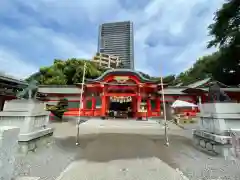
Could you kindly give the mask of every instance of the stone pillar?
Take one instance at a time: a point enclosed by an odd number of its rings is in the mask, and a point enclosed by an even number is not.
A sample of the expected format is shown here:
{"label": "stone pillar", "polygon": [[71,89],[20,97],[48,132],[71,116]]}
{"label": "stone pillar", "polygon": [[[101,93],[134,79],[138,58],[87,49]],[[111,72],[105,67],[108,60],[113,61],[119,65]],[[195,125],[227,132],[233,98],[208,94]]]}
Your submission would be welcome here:
{"label": "stone pillar", "polygon": [[15,154],[18,148],[18,137],[20,130],[20,128],[7,126],[3,126],[1,127],[0,128],[0,173],[0,179],[6,180],[10,180],[14,178],[13,176],[14,170]]}

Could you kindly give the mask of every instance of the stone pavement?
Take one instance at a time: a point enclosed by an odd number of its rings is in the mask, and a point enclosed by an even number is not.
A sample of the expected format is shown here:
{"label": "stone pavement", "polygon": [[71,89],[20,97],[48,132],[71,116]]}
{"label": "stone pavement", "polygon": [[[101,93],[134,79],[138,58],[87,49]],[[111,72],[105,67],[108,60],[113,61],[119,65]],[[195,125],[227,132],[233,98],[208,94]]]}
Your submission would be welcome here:
{"label": "stone pavement", "polygon": [[176,171],[165,163],[159,159],[152,157],[154,158],[139,159],[117,160],[112,161],[104,163],[94,162],[82,161],[78,161],[71,164],[68,168],[57,180],[183,180],[187,179],[182,176]]}
{"label": "stone pavement", "polygon": [[[80,137],[85,136],[95,135],[94,139],[81,140],[79,145],[83,148],[79,156],[78,160],[70,164],[66,170],[61,174],[58,180],[114,180],[135,180],[133,179],[140,180],[182,180],[187,179],[159,158],[160,151],[154,140],[149,136],[153,135],[158,136],[164,134],[164,127],[160,124],[154,121],[137,121],[125,120],[121,121],[117,120],[90,120],[80,125]],[[173,129],[177,130],[181,128],[174,125],[170,125],[169,129]]]}

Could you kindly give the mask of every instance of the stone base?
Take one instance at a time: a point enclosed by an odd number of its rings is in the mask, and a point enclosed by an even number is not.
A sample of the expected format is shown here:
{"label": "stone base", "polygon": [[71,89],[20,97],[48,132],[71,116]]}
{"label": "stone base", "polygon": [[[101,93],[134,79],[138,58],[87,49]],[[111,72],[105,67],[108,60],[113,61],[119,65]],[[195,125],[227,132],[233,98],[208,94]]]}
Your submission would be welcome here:
{"label": "stone base", "polygon": [[53,132],[50,133],[45,135],[34,139],[32,139],[28,141],[21,141],[17,142],[19,143],[19,148],[18,152],[21,154],[26,154],[30,151],[35,152],[37,149],[45,147],[49,147],[53,142]]}
{"label": "stone base", "polygon": [[230,157],[230,152],[232,148],[232,146],[231,144],[227,144],[216,142],[218,141],[208,139],[200,136],[198,136],[194,134],[193,136],[193,140],[194,146],[202,151],[203,151],[211,155],[217,156],[221,156],[227,158],[229,155]]}

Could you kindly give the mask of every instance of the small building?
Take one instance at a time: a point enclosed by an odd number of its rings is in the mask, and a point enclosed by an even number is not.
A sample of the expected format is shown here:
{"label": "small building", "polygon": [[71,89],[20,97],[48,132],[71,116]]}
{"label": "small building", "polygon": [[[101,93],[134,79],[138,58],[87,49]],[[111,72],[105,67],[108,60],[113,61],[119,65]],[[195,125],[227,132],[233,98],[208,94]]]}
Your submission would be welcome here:
{"label": "small building", "polygon": [[0,75],[0,112],[1,110],[2,112],[5,101],[9,100],[16,99],[16,96],[17,92],[21,91],[24,87],[28,86],[28,83],[22,80],[19,80],[9,76],[5,75],[1,74],[3,75]]}
{"label": "small building", "polygon": [[[201,99],[202,104],[208,100],[208,90],[210,86],[214,83],[216,83],[220,86],[221,90],[225,92],[230,98],[232,101],[240,103],[240,88],[238,87],[231,87],[224,84],[220,82],[215,81],[210,78],[206,78],[206,79],[201,80],[191,84],[187,86],[172,86],[174,87],[169,86],[165,89],[164,90],[165,97],[165,101],[171,104],[172,103],[176,100],[181,100],[197,104]],[[160,95],[163,91],[159,91]]]}
{"label": "small building", "polygon": [[115,69],[119,67],[120,63],[119,57],[114,55],[110,55],[102,53],[95,53],[97,54],[93,57],[92,61],[98,65],[99,66],[103,68]]}
{"label": "small building", "polygon": [[[221,90],[225,92],[230,98],[233,102],[237,102],[240,103],[240,88],[238,87],[230,87],[220,82],[213,81],[210,77],[205,79],[201,80],[191,84],[187,86],[181,86],[181,84],[178,85],[173,87],[169,86],[166,88],[164,88],[166,107],[169,107],[174,101],[179,100],[185,101],[196,104],[208,102],[208,94],[209,88],[211,84],[216,83],[220,86]],[[178,113],[183,114],[187,116],[196,116],[196,113],[199,112],[199,108],[189,108],[185,107],[187,108],[179,108],[175,109],[175,113]],[[162,90],[158,92],[162,95]]]}
{"label": "small building", "polygon": [[136,118],[149,117],[160,116],[160,110],[161,112],[160,103],[160,97],[157,92],[161,89],[161,85],[156,81],[151,80],[144,77],[138,72],[132,70],[124,69],[118,69],[114,70],[109,70],[104,73],[96,79],[87,79],[84,85],[83,89],[82,107],[79,111],[80,105],[81,84],[72,85],[68,86],[47,86],[45,85],[39,86],[38,91],[40,93],[47,94],[45,101],[48,104],[55,104],[62,98],[66,98],[69,102],[68,107],[68,111],[63,115],[68,116],[86,116],[107,117],[113,115],[112,112],[118,111],[116,115],[117,117]]}

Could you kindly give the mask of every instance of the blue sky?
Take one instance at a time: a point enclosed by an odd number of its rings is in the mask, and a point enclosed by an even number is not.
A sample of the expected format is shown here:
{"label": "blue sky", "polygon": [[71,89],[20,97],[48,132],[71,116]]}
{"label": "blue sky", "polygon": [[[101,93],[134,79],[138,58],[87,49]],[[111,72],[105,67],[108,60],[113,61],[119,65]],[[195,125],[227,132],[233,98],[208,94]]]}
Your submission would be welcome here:
{"label": "blue sky", "polygon": [[135,68],[148,74],[156,76],[180,73],[190,67],[195,62],[197,58],[210,53],[215,49],[206,49],[206,44],[210,39],[207,28],[209,24],[213,22],[213,16],[215,11],[222,6],[224,0],[139,0],[137,1],[131,0],[27,0],[0,0],[0,71],[18,78],[24,78],[36,71],[42,66],[51,65],[54,58],[65,59],[73,57],[80,58],[91,58],[97,50],[97,45],[98,25],[105,22],[128,20],[133,21],[134,25],[135,53]]}

